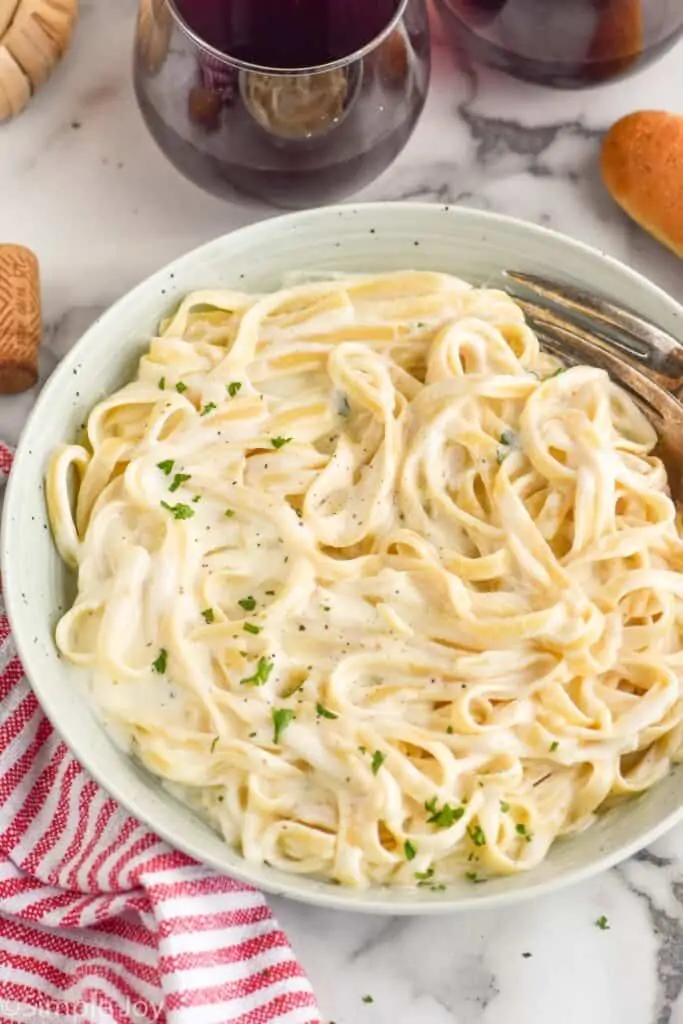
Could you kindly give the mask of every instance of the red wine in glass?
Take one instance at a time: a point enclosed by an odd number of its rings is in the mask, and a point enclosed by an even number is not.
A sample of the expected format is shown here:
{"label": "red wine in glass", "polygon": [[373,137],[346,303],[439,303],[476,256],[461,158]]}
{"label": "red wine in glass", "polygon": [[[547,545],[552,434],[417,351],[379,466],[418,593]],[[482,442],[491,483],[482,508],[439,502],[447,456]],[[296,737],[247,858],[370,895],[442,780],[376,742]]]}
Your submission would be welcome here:
{"label": "red wine in glass", "polygon": [[577,87],[594,85],[626,74],[647,65],[668,50],[683,33],[683,2],[679,0],[435,0],[456,52],[469,54],[479,61],[522,78],[558,87]]}
{"label": "red wine in glass", "polygon": [[188,178],[219,195],[234,199],[235,189],[287,208],[314,205],[349,194],[373,179],[387,167],[407,142],[424,105],[429,81],[430,53],[426,0],[141,0],[135,63],[135,86],[140,107],[151,133],[164,152]]}
{"label": "red wine in glass", "polygon": [[394,18],[400,6],[400,0],[175,0],[178,11],[189,27],[204,41],[221,53],[247,63],[265,68],[292,69],[321,66],[349,56],[373,41]]}

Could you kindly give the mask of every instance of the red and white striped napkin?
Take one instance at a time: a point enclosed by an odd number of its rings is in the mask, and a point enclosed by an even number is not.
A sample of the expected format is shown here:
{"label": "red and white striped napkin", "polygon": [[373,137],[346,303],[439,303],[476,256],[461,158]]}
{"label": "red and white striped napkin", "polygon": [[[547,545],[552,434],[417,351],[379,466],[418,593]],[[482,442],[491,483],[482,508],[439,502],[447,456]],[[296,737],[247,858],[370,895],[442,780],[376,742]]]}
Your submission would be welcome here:
{"label": "red and white striped napkin", "polygon": [[[66,1021],[75,1024],[135,1024],[149,1020],[171,1024],[321,1024],[315,998],[303,971],[260,892],[202,866],[170,847],[130,816],[93,781],[53,731],[28,684],[14,649],[4,605],[0,596],[0,1022]],[[10,471],[11,451],[0,444],[0,479]]]}

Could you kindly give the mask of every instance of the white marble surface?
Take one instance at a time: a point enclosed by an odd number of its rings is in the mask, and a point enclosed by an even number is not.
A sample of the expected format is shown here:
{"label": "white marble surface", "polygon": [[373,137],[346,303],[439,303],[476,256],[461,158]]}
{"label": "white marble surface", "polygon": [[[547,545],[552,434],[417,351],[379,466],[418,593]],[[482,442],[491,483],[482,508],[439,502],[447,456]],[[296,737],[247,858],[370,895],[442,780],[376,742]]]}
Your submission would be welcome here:
{"label": "white marble surface", "polygon": [[[348,1024],[683,1024],[683,826],[650,851],[608,874],[562,894],[511,910],[440,919],[393,920],[332,914],[278,901],[276,909],[316,987],[325,1019]],[[133,0],[85,0],[75,47],[53,81],[18,122],[0,128],[0,229],[2,240],[21,242],[36,250],[42,266],[46,326],[42,366],[45,376],[97,314],[138,280],[182,252],[218,234],[274,212],[251,204],[227,205],[205,195],[186,182],[164,161],[147,135],[135,107],[130,80],[130,53],[135,7]],[[498,75],[458,73],[446,51],[437,47],[435,75],[427,111],[407,150],[393,168],[363,194],[363,198],[418,198],[461,203],[514,214],[564,230],[637,267],[683,300],[682,265],[629,223],[601,190],[597,170],[598,141],[607,124],[634,108],[661,107],[683,112],[683,45],[658,65],[625,83],[580,93],[563,94],[514,83]],[[0,400],[0,437],[15,442],[35,395]],[[593,924],[604,913],[610,921],[604,932]]]}

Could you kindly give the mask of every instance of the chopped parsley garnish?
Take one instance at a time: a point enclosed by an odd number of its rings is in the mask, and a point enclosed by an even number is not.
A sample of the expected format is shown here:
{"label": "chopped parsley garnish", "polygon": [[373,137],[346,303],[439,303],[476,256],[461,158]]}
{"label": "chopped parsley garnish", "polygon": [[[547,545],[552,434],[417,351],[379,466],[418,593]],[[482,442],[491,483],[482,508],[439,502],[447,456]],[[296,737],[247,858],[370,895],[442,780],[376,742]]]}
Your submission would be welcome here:
{"label": "chopped parsley garnish", "polygon": [[320,704],[318,703],[316,706],[316,714],[321,717],[328,719],[333,720],[338,719],[339,715],[330,711]]}
{"label": "chopped parsley garnish", "polygon": [[246,622],[243,627],[244,631],[248,633],[253,635],[257,635],[261,633],[262,628],[252,623]]}
{"label": "chopped parsley garnish", "polygon": [[446,733],[449,735],[453,735],[454,731],[453,726],[451,725],[449,725],[446,730]]}
{"label": "chopped parsley garnish", "polygon": [[322,606],[322,610],[326,612],[330,612],[331,611],[331,607],[329,606]]}
{"label": "chopped parsley garnish", "polygon": [[274,729],[274,743],[278,744],[284,730],[291,722],[295,717],[294,711],[290,709],[273,709],[272,714]]}
{"label": "chopped parsley garnish", "polygon": [[192,497],[192,502],[196,504],[200,502],[201,500],[201,495],[196,495]]}
{"label": "chopped parsley garnish", "polygon": [[473,871],[470,871],[465,873],[465,878],[474,884],[480,884],[486,880],[483,878],[479,877],[477,873]]}
{"label": "chopped parsley garnish", "polygon": [[380,751],[375,751],[373,755],[371,765],[373,774],[377,775],[385,760],[386,760],[387,754]]}
{"label": "chopped parsley garnish", "polygon": [[435,871],[433,867],[429,867],[426,871],[422,872],[415,872],[415,877],[421,885],[422,884],[427,883],[433,878]]}
{"label": "chopped parsley garnish", "polygon": [[219,736],[215,736],[212,742],[210,752],[213,754],[217,745],[219,741]]}
{"label": "chopped parsley garnish", "polygon": [[217,408],[216,403],[210,402],[203,407],[200,415],[203,417],[207,415],[213,411]]}
{"label": "chopped parsley garnish", "polygon": [[160,651],[158,656],[153,663],[153,667],[156,672],[160,674],[165,674],[167,667],[168,654],[167,650],[162,648]]}
{"label": "chopped parsley garnish", "polygon": [[417,854],[417,849],[411,841],[407,840],[404,844],[404,851],[405,857],[407,861],[413,861]]}
{"label": "chopped parsley garnish", "polygon": [[607,917],[604,914],[595,921],[595,925],[602,930],[609,930],[610,928]]}
{"label": "chopped parsley garnish", "polygon": [[195,514],[194,510],[190,506],[183,504],[170,505],[164,501],[161,502],[162,507],[169,511],[176,520],[183,520],[192,518]]}
{"label": "chopped parsley garnish", "polygon": [[159,468],[164,474],[168,476],[172,471],[175,463],[173,459],[169,459],[161,462],[157,463],[157,468]]}
{"label": "chopped parsley garnish", "polygon": [[559,742],[557,741],[553,741],[549,748],[551,753],[556,751],[557,750],[559,746]]}
{"label": "chopped parsley garnish", "polygon": [[486,837],[481,827],[478,825],[468,827],[468,835],[475,846],[480,847],[486,845]]}
{"label": "chopped parsley garnish", "polygon": [[245,598],[238,601],[239,606],[243,608],[244,610],[249,612],[254,610],[256,606],[256,601],[253,596],[249,596]]}
{"label": "chopped parsley garnish", "polygon": [[187,391],[188,387],[183,381],[179,381],[175,386],[178,393],[182,394]]}
{"label": "chopped parsley garnish", "polygon": [[507,446],[511,446],[515,443],[516,437],[515,433],[511,430],[505,430],[502,434],[500,438],[500,443]]}
{"label": "chopped parsley garnish", "polygon": [[232,382],[226,386],[227,392],[231,398],[235,397],[240,390],[242,386],[241,382]]}
{"label": "chopped parsley garnish", "polygon": [[213,608],[207,608],[201,612],[204,619],[207,624],[212,624],[215,620],[215,616]]}
{"label": "chopped parsley garnish", "polygon": [[367,1004],[371,1004],[374,1002],[374,998],[370,995],[364,995],[362,999],[363,1003]]}
{"label": "chopped parsley garnish", "polygon": [[276,449],[280,449],[293,440],[291,437],[288,438],[280,436],[271,440],[272,446]]}
{"label": "chopped parsley garnish", "polygon": [[273,590],[269,590],[265,591],[266,596],[275,596],[275,591]]}
{"label": "chopped parsley garnish", "polygon": [[509,812],[510,808],[510,804],[508,802],[504,801],[500,801],[500,810],[504,813],[505,813]]}
{"label": "chopped parsley garnish", "polygon": [[496,461],[498,465],[501,465],[509,453],[506,449],[499,447],[496,454]]}
{"label": "chopped parsley garnish", "polygon": [[182,473],[176,473],[172,482],[169,486],[169,491],[176,492],[182,484],[191,479],[191,475]]}
{"label": "chopped parsley garnish", "polygon": [[529,833],[525,824],[520,823],[516,825],[516,832],[521,836],[525,837],[529,842],[532,838],[531,833]]}
{"label": "chopped parsley garnish", "polygon": [[465,809],[463,806],[455,807],[445,804],[441,810],[437,810],[436,805],[436,800],[430,801],[430,806],[425,805],[427,810],[431,812],[431,816],[428,819],[428,823],[434,824],[439,828],[449,828],[464,815]]}
{"label": "chopped parsley garnish", "polygon": [[241,685],[261,686],[266,683],[274,667],[273,662],[265,657],[261,657],[258,662],[257,669],[254,675],[244,678],[240,681]]}
{"label": "chopped parsley garnish", "polygon": [[230,509],[226,509],[224,513],[225,517],[230,518],[234,517],[235,513],[234,510]]}
{"label": "chopped parsley garnish", "polygon": [[548,375],[545,379],[548,380],[553,378],[567,371],[567,367],[558,367],[554,372]]}
{"label": "chopped parsley garnish", "polygon": [[364,745],[360,745],[358,748],[360,753],[364,755],[368,754],[367,753],[367,749]]}
{"label": "chopped parsley garnish", "polygon": [[159,380],[158,385],[159,389],[163,391],[165,390],[166,386],[166,380],[165,376],[162,376]]}

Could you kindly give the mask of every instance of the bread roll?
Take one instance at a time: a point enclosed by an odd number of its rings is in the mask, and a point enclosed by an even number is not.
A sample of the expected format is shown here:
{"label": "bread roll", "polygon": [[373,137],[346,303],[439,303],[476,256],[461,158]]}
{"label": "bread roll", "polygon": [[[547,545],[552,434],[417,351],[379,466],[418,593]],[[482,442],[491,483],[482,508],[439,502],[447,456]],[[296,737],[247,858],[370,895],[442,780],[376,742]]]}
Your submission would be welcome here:
{"label": "bread roll", "polygon": [[601,160],[603,179],[608,190],[617,203],[641,226],[680,257],[683,257],[683,116],[657,111],[643,111],[628,115],[616,123],[607,134],[603,142]]}

